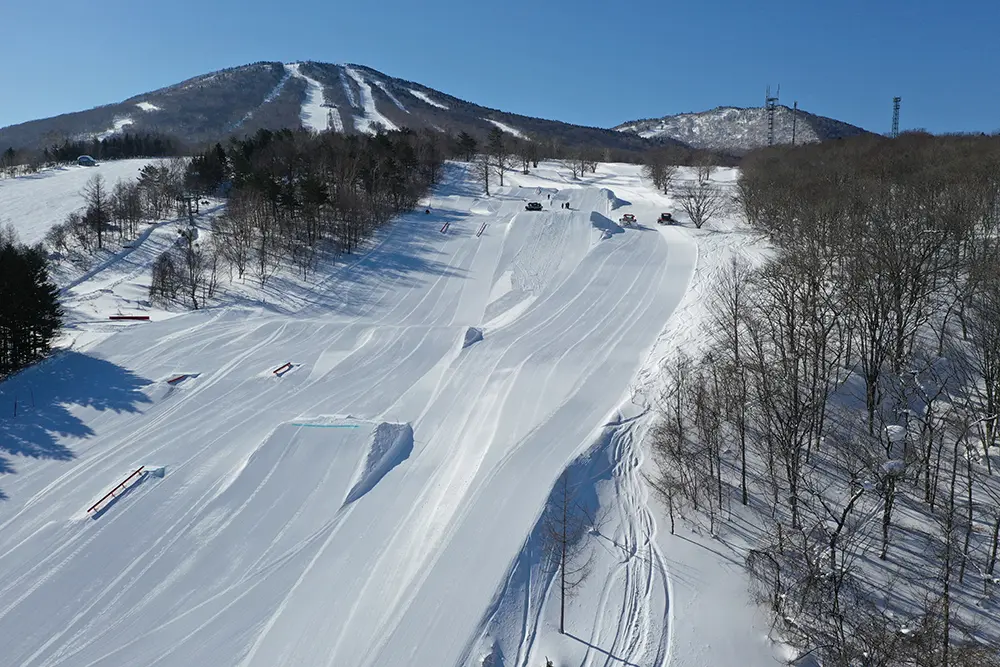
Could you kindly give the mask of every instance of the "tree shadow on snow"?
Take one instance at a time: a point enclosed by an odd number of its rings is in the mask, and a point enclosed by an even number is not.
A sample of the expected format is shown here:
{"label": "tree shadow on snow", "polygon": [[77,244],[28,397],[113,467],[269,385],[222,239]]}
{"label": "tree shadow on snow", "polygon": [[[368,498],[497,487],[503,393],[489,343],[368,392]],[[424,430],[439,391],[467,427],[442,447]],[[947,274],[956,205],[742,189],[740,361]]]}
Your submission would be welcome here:
{"label": "tree shadow on snow", "polygon": [[[70,411],[74,407],[117,412],[139,412],[139,404],[151,402],[141,390],[151,382],[107,360],[68,350],[0,384],[0,475],[17,472],[10,458],[14,456],[65,461],[75,458],[75,453],[61,441],[68,438],[85,438],[94,434],[90,427]],[[0,499],[7,498],[0,492]]]}

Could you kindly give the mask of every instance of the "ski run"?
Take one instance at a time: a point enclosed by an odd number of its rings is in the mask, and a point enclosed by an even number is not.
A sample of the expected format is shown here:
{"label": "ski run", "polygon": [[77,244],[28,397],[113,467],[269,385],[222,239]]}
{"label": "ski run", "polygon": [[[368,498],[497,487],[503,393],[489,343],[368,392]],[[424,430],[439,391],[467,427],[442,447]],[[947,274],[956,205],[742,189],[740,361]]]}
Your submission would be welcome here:
{"label": "ski run", "polygon": [[[674,203],[643,181],[636,165],[604,164],[578,180],[552,161],[484,196],[464,163],[448,163],[443,183],[416,210],[393,221],[360,254],[318,272],[309,284],[289,278],[265,293],[250,289],[199,312],[157,310],[146,298],[151,265],[186,220],[150,225],[135,247],[88,269],[58,271],[67,315],[67,335],[54,357],[0,384],[0,410],[19,405],[17,416],[0,420],[6,444],[0,511],[0,664],[26,667],[171,666],[272,667],[280,665],[505,667],[659,665],[694,667],[779,664],[764,615],[751,604],[738,558],[710,539],[666,531],[663,508],[648,495],[642,471],[661,363],[686,346],[695,346],[713,280],[731,255],[758,251],[734,221],[721,220],[703,229],[654,223]],[[142,161],[124,161],[0,181],[0,217],[7,211],[25,241],[36,241],[80,204],[78,193],[92,172],[110,181],[136,175]],[[560,497],[563,476],[602,519],[589,528],[590,575],[566,603],[566,634],[559,634],[559,582],[546,547],[545,507]],[[326,127],[321,91],[293,65],[288,71],[310,86],[303,117],[314,130]],[[347,69],[360,89],[364,123],[392,124],[375,111],[370,86],[358,71]],[[222,205],[205,208],[197,223],[207,234]],[[117,312],[149,316],[145,322],[109,322]],[[625,228],[616,222],[627,211],[639,224]],[[736,176],[730,169],[718,171],[722,187]],[[526,201],[542,202],[543,211],[525,211]]]}

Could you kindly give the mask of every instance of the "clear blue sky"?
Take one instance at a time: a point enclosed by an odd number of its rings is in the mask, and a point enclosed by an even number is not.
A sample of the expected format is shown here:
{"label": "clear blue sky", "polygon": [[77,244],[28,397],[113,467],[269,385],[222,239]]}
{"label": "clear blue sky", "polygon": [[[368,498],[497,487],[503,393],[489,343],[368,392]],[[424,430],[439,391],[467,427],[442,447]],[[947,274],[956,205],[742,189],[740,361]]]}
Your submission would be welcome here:
{"label": "clear blue sky", "polygon": [[6,45],[0,71],[0,126],[111,103],[209,71],[261,60],[355,62],[492,108],[605,128],[632,119],[708,109],[719,105],[760,106],[766,84],[781,84],[781,102],[883,133],[890,129],[892,96],[902,96],[901,127],[944,132],[1000,130],[1000,2],[996,0],[838,0],[834,1],[668,0],[551,0],[494,2],[431,0],[354,1],[172,0],[160,1],[0,0],[0,28]]}

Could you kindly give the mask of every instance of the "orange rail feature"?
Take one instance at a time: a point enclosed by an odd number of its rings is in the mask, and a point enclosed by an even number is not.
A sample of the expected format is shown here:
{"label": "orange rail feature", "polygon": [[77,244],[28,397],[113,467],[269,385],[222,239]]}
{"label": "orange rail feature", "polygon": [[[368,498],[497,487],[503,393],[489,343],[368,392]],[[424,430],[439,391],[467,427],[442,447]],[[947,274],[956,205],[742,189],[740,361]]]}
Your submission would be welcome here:
{"label": "orange rail feature", "polygon": [[89,513],[93,511],[110,498],[113,498],[118,491],[126,489],[133,480],[143,473],[144,466],[141,466],[118,485],[112,489],[99,500],[90,507],[87,511]]}
{"label": "orange rail feature", "polygon": [[276,375],[280,375],[286,371],[291,369],[292,365],[290,362],[288,362],[271,372]]}
{"label": "orange rail feature", "polygon": [[172,385],[178,383],[183,380],[189,376],[186,374],[182,374],[168,380],[167,379],[167,383]]}

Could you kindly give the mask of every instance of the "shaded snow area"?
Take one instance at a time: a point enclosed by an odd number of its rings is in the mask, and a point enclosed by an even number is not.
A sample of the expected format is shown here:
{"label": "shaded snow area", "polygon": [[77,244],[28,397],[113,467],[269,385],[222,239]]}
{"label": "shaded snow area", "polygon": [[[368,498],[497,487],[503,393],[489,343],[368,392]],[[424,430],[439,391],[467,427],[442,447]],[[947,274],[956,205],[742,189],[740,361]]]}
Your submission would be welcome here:
{"label": "shaded snow area", "polygon": [[152,103],[143,101],[135,104],[143,111],[149,112],[162,110],[161,108]]}
{"label": "shaded snow area", "polygon": [[344,71],[358,84],[361,96],[361,107],[364,112],[363,116],[355,117],[356,124],[359,131],[371,134],[376,134],[372,124],[379,123],[387,130],[392,131],[399,128],[378,111],[375,100],[372,93],[370,84],[366,81],[361,73],[349,67],[345,67]]}
{"label": "shaded snow area", "polygon": [[302,105],[300,116],[303,127],[316,132],[322,132],[332,128],[338,132],[343,132],[343,125],[338,109],[331,105],[326,105],[323,87],[318,81],[302,74],[300,70],[300,63],[284,65],[287,73],[305,81],[307,85],[306,98]]}
{"label": "shaded snow area", "polygon": [[[264,289],[222,276],[217,299],[201,311],[158,310],[144,298],[155,258],[176,241],[183,220],[165,220],[148,227],[132,247],[82,274],[59,270],[71,346],[0,384],[0,408],[19,400],[19,413],[0,420],[0,573],[0,654],[5,664],[35,667],[135,665],[264,667],[320,664],[383,667],[419,665],[541,667],[548,656],[555,665],[773,665],[766,627],[748,602],[743,573],[725,547],[694,534],[666,535],[662,507],[649,499],[642,473],[646,434],[663,361],[696,339],[711,284],[732,252],[750,252],[749,237],[721,224],[696,230],[651,223],[672,201],[645,186],[635,165],[607,165],[573,182],[563,164],[547,162],[484,198],[467,165],[452,162],[418,211],[401,215],[346,262],[326,258],[309,280],[279,272]],[[589,518],[572,529],[574,552],[590,564],[590,574],[566,603],[566,634],[559,634],[559,587],[548,530],[566,488]],[[75,168],[46,175],[19,223],[25,230],[43,230],[48,210],[79,189]],[[222,207],[210,207],[195,219],[205,239]],[[108,322],[115,311],[148,313],[150,322]],[[612,210],[636,214],[636,226],[621,229],[609,219]],[[0,182],[0,212],[24,184]],[[526,199],[545,202],[541,212],[524,211]],[[115,488],[120,490],[96,512],[87,511]]]}
{"label": "shaded snow area", "polygon": [[33,244],[41,241],[52,226],[64,222],[68,215],[85,207],[84,199],[81,193],[90,179],[97,174],[102,175],[109,191],[118,180],[135,179],[142,168],[155,160],[143,159],[101,162],[97,167],[86,167],[74,165],[42,170],[36,174],[10,179],[0,179],[0,228],[12,223],[18,233],[20,240],[27,244]]}
{"label": "shaded snow area", "polygon": [[407,90],[415,97],[434,107],[447,110],[449,107],[434,100],[425,93],[421,91],[413,89]]}
{"label": "shaded snow area", "polygon": [[510,126],[495,120],[486,118],[485,120],[502,130],[502,131],[522,139],[528,139],[527,135],[516,129]]}

